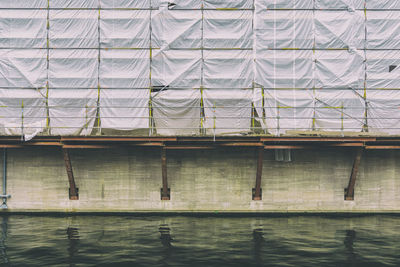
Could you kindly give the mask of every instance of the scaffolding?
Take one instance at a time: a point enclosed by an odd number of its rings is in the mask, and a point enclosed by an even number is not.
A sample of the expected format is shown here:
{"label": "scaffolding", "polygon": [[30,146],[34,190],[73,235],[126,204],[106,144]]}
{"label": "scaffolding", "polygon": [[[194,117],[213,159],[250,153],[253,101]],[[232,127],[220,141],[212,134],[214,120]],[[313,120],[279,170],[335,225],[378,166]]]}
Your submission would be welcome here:
{"label": "scaffolding", "polygon": [[17,135],[28,141],[36,135],[74,136],[79,135],[215,135],[290,135],[299,131],[310,133],[320,132],[357,133],[366,132],[385,135],[400,135],[400,32],[400,1],[356,0],[329,1],[325,0],[169,0],[92,0],[88,1],[46,0],[6,0],[0,3],[0,135]]}

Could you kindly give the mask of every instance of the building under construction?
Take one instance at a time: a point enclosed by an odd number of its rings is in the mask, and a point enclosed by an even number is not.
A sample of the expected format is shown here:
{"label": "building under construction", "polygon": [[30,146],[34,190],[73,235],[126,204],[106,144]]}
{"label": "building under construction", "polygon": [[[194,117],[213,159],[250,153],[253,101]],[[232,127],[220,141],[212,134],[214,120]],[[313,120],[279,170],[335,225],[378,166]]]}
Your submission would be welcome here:
{"label": "building under construction", "polygon": [[396,180],[396,162],[400,157],[400,95],[400,1],[363,0],[87,0],[1,0],[0,5],[0,145],[3,149],[3,207],[16,211],[151,211],[208,212],[217,210],[226,212],[349,211],[398,211],[400,182]]}

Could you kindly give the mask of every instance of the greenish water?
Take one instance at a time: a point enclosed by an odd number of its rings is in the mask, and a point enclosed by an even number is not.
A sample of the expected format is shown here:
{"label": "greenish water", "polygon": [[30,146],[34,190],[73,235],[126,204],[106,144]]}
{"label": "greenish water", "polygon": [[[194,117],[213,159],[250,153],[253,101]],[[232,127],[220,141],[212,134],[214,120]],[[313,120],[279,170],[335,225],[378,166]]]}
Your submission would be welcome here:
{"label": "greenish water", "polygon": [[12,215],[0,217],[0,262],[2,266],[297,266],[400,266],[400,217],[383,215],[347,218],[339,217],[304,216],[282,217],[163,217],[107,216],[78,216],[64,217]]}

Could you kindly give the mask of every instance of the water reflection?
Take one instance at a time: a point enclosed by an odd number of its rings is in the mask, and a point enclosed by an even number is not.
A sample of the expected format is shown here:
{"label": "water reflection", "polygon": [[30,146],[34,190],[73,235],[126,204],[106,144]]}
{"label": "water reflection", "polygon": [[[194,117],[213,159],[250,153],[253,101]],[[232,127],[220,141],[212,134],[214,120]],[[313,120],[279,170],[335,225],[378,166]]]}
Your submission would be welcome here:
{"label": "water reflection", "polygon": [[346,249],[347,257],[347,262],[348,266],[354,266],[356,262],[356,255],[354,251],[354,242],[356,238],[356,231],[354,230],[346,230],[346,234],[345,238],[344,243]]}
{"label": "water reflection", "polygon": [[6,244],[5,242],[7,238],[8,222],[8,218],[9,217],[5,216],[3,218],[2,216],[1,229],[0,248],[1,257],[2,259],[2,263],[8,265],[9,261],[8,259],[7,252]]}
{"label": "water reflection", "polygon": [[261,258],[262,253],[262,249],[263,245],[265,242],[263,235],[262,229],[254,229],[253,231],[254,249],[254,259],[256,264],[262,264],[262,256]]}
{"label": "water reflection", "polygon": [[29,266],[192,266],[325,266],[400,266],[400,217],[392,216],[373,216],[357,218],[292,217],[282,218],[247,218],[143,217],[115,216],[106,217],[96,216],[56,217],[12,215],[1,217],[0,258],[0,265]]}
{"label": "water reflection", "polygon": [[173,247],[171,243],[172,242],[172,238],[170,234],[170,228],[167,226],[169,225],[162,225],[159,227],[160,237],[161,243],[163,247],[162,254],[162,258],[161,262],[163,266],[169,266],[168,261],[170,258],[172,253]]}
{"label": "water reflection", "polygon": [[75,257],[77,254],[79,250],[79,232],[78,228],[72,227],[68,227],[66,231],[68,240],[69,242],[68,252],[69,258],[68,257],[69,266],[76,266],[75,263]]}

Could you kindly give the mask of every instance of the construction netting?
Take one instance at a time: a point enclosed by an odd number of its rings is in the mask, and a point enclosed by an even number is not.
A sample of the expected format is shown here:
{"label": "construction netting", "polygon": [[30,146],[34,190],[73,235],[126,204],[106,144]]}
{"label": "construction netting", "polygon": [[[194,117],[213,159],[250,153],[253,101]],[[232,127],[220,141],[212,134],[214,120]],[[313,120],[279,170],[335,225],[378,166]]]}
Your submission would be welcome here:
{"label": "construction netting", "polygon": [[400,0],[155,0],[0,0],[0,135],[19,135],[28,140],[37,135],[99,135],[103,134],[158,135],[209,135],[256,134],[289,135],[298,132],[312,133],[319,132],[400,134]]}

